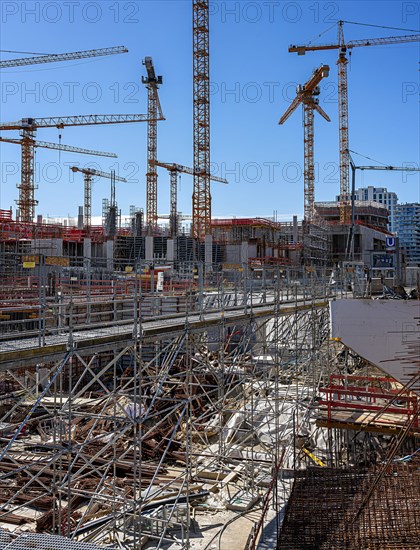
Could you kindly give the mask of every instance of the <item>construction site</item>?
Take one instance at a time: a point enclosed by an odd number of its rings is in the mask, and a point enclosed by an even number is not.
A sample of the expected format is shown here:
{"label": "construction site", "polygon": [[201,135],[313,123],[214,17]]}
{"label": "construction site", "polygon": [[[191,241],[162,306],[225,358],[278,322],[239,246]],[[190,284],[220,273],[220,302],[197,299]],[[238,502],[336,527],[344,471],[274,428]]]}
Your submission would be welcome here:
{"label": "construction site", "polygon": [[[158,91],[165,80],[157,74],[152,57],[144,56],[142,82],[147,92],[146,113],[36,117],[0,123],[0,142],[21,146],[21,164],[15,209],[0,209],[0,550],[190,549],[203,550],[418,550],[420,546],[420,265],[407,275],[405,254],[388,227],[389,212],[383,203],[355,200],[356,170],[420,171],[412,166],[356,166],[349,143],[347,66],[352,49],[420,42],[420,33],[346,41],[343,21],[336,22],[337,41],[329,44],[291,45],[288,52],[300,55],[325,49],[337,54],[338,94],[339,201],[315,201],[314,114],[330,119],[319,103],[320,84],[333,70],[320,63],[300,86],[278,124],[282,125],[302,105],[304,144],[303,216],[284,221],[268,217],[214,217],[210,185],[230,182],[211,172],[210,139],[210,83],[211,1],[191,0],[191,33],[193,147],[191,167],[161,159],[158,150],[158,127],[165,118]],[[38,140],[38,129],[143,122],[147,134],[145,202],[130,206],[129,216],[121,216],[115,183],[127,180],[115,172],[70,166],[75,178],[83,179],[83,203],[72,219],[50,221],[36,197],[35,150],[40,148],[113,158],[114,153]],[[1,60],[0,69],[111,56],[129,53],[126,47],[115,47]],[[102,200],[102,222],[98,224],[92,208],[92,184],[101,177],[111,183],[110,197]],[[178,212],[179,174],[193,176],[191,216]],[[169,180],[170,212],[163,216],[158,209],[158,177]]]}

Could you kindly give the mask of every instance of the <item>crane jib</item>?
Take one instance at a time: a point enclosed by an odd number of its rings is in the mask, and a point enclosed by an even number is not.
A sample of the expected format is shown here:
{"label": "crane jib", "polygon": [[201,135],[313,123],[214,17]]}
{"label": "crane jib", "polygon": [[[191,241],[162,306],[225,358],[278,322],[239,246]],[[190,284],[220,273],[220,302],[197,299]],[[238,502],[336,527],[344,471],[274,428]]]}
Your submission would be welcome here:
{"label": "crane jib", "polygon": [[407,43],[420,41],[420,34],[416,34],[412,35],[407,35],[401,36],[366,39],[354,40],[350,41],[345,44],[334,44],[308,45],[292,45],[287,49],[291,53],[298,53],[298,55],[303,55],[308,51],[315,51],[339,49],[343,47],[349,49],[356,47],[368,46],[385,45]]}
{"label": "crane jib", "polygon": [[[79,126],[107,124],[117,124],[139,122],[147,122],[151,119],[145,114],[120,114],[116,115],[83,115],[60,117],[38,118],[24,118],[19,121],[7,123],[0,123],[0,130],[35,130],[38,128],[46,128],[51,127],[62,128],[70,126]],[[163,116],[159,115],[155,120],[159,121],[164,120]]]}

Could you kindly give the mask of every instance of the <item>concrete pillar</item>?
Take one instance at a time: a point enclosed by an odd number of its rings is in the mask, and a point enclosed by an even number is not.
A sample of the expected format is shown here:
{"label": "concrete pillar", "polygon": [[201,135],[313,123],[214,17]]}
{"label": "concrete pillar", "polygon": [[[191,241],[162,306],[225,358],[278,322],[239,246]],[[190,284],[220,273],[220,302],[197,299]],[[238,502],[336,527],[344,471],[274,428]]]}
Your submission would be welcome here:
{"label": "concrete pillar", "polygon": [[241,245],[240,260],[241,264],[248,264],[249,254],[249,249],[248,242],[245,241],[241,243]]}
{"label": "concrete pillar", "polygon": [[154,258],[154,247],[153,236],[146,236],[145,239],[145,258],[146,262],[152,262]]}
{"label": "concrete pillar", "polygon": [[176,239],[168,239],[167,242],[167,252],[166,257],[167,261],[171,262],[175,261],[176,257],[176,246],[177,244]]}
{"label": "concrete pillar", "polygon": [[84,225],[84,221],[83,206],[79,206],[78,209],[77,227],[79,230],[83,229]]}
{"label": "concrete pillar", "polygon": [[298,223],[297,216],[293,216],[293,242],[296,243],[298,242]]}
{"label": "concrete pillar", "polygon": [[114,270],[114,242],[113,240],[109,240],[107,241],[106,242],[106,252],[107,268],[110,272]]}
{"label": "concrete pillar", "polygon": [[58,256],[63,256],[63,240],[61,239],[52,239],[52,247],[55,251],[55,255]]}
{"label": "concrete pillar", "polygon": [[212,235],[206,235],[205,238],[205,262],[207,272],[212,270],[213,256],[213,246]]}
{"label": "concrete pillar", "polygon": [[[92,246],[91,239],[89,238],[85,238],[83,242],[83,257],[86,258],[91,258],[91,252]],[[111,241],[110,241],[108,242],[113,242]]]}

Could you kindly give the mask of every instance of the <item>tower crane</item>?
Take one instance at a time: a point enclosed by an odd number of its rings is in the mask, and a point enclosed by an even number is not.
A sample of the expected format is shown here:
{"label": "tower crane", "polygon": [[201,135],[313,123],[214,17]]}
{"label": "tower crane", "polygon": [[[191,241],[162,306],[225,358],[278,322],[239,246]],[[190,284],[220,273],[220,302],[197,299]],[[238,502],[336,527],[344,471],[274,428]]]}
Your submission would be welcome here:
{"label": "tower crane", "polygon": [[347,255],[354,261],[354,237],[355,215],[355,187],[356,171],[373,170],[401,171],[420,172],[420,168],[412,167],[404,167],[380,165],[375,166],[373,165],[357,166],[354,161],[350,153],[355,151],[347,151],[352,173],[351,200],[351,223],[347,248]]}
{"label": "tower crane", "polygon": [[293,101],[284,114],[280,119],[279,124],[283,124],[297,108],[301,103],[303,107],[304,123],[304,218],[306,222],[310,222],[313,218],[314,212],[314,185],[315,181],[314,166],[314,110],[316,110],[323,118],[329,122],[330,118],[320,106],[317,97],[320,92],[319,84],[323,78],[329,77],[329,65],[322,65],[314,71],[311,77],[305,84],[297,86],[297,94]]}
{"label": "tower crane", "polygon": [[87,233],[89,233],[91,225],[91,212],[92,190],[92,181],[93,177],[98,177],[110,179],[114,181],[127,182],[125,178],[117,176],[113,174],[90,168],[80,168],[72,165],[71,169],[74,173],[77,172],[84,174],[84,227]]}
{"label": "tower crane", "polygon": [[[114,153],[104,152],[83,148],[61,144],[34,140],[32,143],[32,148],[43,148],[89,155],[108,157],[116,158],[118,156]],[[33,197],[31,198],[27,196],[27,188],[22,188],[21,184],[17,186],[20,190],[19,200],[17,202],[20,213],[28,202],[28,198],[32,202],[34,208],[38,202]],[[22,146],[22,158],[23,160],[23,149],[25,146],[24,140],[4,138],[0,136],[0,142],[12,143]],[[33,214],[31,220],[27,220],[26,216],[20,217],[24,221],[33,221]],[[21,178],[23,182],[24,180],[23,170]],[[22,161],[22,169],[24,166],[24,162]],[[35,190],[35,186],[33,186],[33,190]]]}
{"label": "tower crane", "polygon": [[[170,233],[171,237],[175,237],[178,232],[177,195],[177,182],[179,173],[184,173],[195,176],[194,169],[179,164],[162,162],[158,161],[153,161],[153,165],[165,168],[170,174],[170,213],[169,217],[170,223]],[[229,182],[225,179],[217,176],[210,175],[210,180],[226,184]]]}
{"label": "tower crane", "polygon": [[192,201],[192,212],[193,216],[192,227],[193,238],[201,239],[211,233],[211,205],[210,182],[210,66],[209,59],[210,55],[209,38],[209,0],[193,0],[193,135],[194,157],[193,161],[194,171],[194,183]]}
{"label": "tower crane", "polygon": [[22,176],[22,180],[19,187],[20,191],[19,203],[21,210],[22,221],[32,222],[35,210],[34,189],[34,143],[36,135],[36,131],[40,128],[50,128],[52,127],[61,128],[73,126],[79,126],[145,122],[149,120],[148,115],[142,114],[113,115],[83,115],[60,117],[38,118],[25,118],[14,122],[0,123],[0,131],[13,130],[19,130],[22,137],[22,164],[21,168]]}
{"label": "tower crane", "polygon": [[303,55],[309,51],[339,50],[339,55],[337,63],[338,69],[338,94],[339,116],[339,140],[340,162],[340,222],[347,225],[350,221],[349,180],[349,161],[347,152],[349,148],[348,119],[348,93],[347,70],[348,59],[346,58],[347,50],[351,50],[356,47],[385,45],[406,43],[411,42],[418,42],[420,39],[420,34],[390,37],[355,40],[346,43],[344,39],[343,25],[344,21],[338,21],[338,35],[337,42],[332,44],[310,45],[291,45],[287,51]]}
{"label": "tower crane", "polygon": [[0,69],[7,68],[37,64],[56,62],[103,56],[125,53],[129,50],[123,46],[107,48],[97,49],[66,53],[58,54],[50,54],[29,58],[22,58],[7,60],[0,60]]}
{"label": "tower crane", "polygon": [[160,120],[164,120],[158,93],[159,86],[163,81],[162,76],[156,76],[153,62],[151,57],[145,57],[142,64],[146,66],[147,77],[142,77],[142,83],[145,84],[148,91],[148,118],[147,157],[148,169],[146,175],[146,221],[147,229],[150,234],[155,231],[157,222],[157,174],[155,166],[153,163],[157,158],[157,123],[159,114]]}

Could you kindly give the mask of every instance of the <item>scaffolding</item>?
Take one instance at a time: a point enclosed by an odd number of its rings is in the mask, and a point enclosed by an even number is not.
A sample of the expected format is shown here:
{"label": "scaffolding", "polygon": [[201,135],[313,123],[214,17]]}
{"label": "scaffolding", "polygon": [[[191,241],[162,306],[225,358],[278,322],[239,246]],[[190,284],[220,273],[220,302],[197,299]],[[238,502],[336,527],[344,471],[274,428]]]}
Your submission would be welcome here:
{"label": "scaffolding", "polygon": [[[4,334],[0,346],[0,360],[2,372],[0,479],[0,525],[18,525],[25,531],[60,535],[80,542],[126,548],[140,548],[147,539],[157,549],[170,543],[187,549],[191,535],[192,515],[202,509],[223,507],[236,512],[246,510],[271,495],[279,468],[292,467],[297,432],[305,439],[312,413],[311,407],[298,405],[303,400],[313,401],[326,360],[320,349],[328,344],[328,282],[320,276],[302,281],[309,276],[297,270],[286,273],[271,265],[263,281],[250,269],[244,269],[239,278],[223,271],[207,273],[203,265],[184,265],[181,272],[194,274],[190,280],[182,279],[182,300],[166,280],[164,291],[157,291],[158,276],[139,265],[134,275],[115,278],[113,282],[88,280],[82,270],[78,278],[59,266],[61,303],[54,305],[45,293],[43,265],[38,267],[41,296],[32,294],[36,316],[28,335],[3,319]],[[49,350],[65,341],[65,351],[52,362]],[[270,504],[258,520],[262,530],[265,514],[279,512]],[[10,360],[14,341],[20,362]],[[106,341],[106,331],[113,335]]]}
{"label": "scaffolding", "polygon": [[[413,440],[418,434],[418,399],[383,377],[329,336],[329,301],[336,296],[349,297],[345,281],[322,266],[297,268],[259,259],[235,266],[176,260],[172,263],[155,258],[153,263],[133,257],[131,266],[116,257],[110,258],[50,255],[51,243],[44,240],[45,248],[3,247],[1,253],[0,312],[0,529],[70,538],[73,542],[117,548],[168,547],[187,549],[191,545],[197,518],[209,522],[208,511],[225,512],[230,520],[213,535],[223,539],[231,522],[246,514],[248,521],[243,530],[244,548],[253,550],[289,497],[292,476],[300,484],[298,472],[314,466],[321,471],[370,465],[387,455],[392,437],[411,423],[403,453],[412,453]],[[194,242],[185,237],[184,256]],[[270,542],[277,545],[280,522]],[[345,413],[353,419],[343,423]],[[354,418],[359,410],[363,420]]]}

